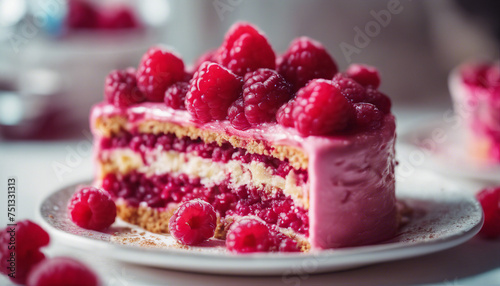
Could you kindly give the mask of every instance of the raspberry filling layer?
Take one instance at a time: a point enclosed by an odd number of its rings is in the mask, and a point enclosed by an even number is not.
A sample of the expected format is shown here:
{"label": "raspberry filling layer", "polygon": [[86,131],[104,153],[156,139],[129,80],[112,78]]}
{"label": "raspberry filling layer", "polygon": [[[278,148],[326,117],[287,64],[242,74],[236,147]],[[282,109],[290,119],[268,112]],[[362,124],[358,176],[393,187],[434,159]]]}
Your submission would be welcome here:
{"label": "raspberry filling layer", "polygon": [[[206,159],[210,159],[215,162],[219,162],[226,163],[230,160],[237,160],[243,163],[249,163],[252,161],[260,162],[273,171],[273,175],[277,175],[285,178],[293,168],[287,159],[282,160],[269,156],[257,154],[253,154],[242,148],[233,147],[230,143],[224,143],[220,146],[216,143],[206,143],[199,139],[194,140],[188,137],[179,138],[172,134],[133,134],[126,132],[111,138],[102,138],[100,147],[104,150],[116,148],[129,148],[143,156],[147,150],[156,149],[167,151],[173,150],[182,153],[192,153],[198,156]],[[307,170],[301,169],[300,170],[294,169],[299,184],[307,183],[308,179],[308,175]]]}
{"label": "raspberry filling layer", "polygon": [[221,217],[256,215],[268,223],[284,228],[291,228],[296,232],[307,236],[309,231],[309,220],[308,211],[301,207],[294,204],[294,201],[280,190],[270,192],[247,186],[233,187],[227,182],[208,187],[201,184],[199,178],[191,178],[184,174],[177,176],[169,174],[147,176],[137,172],[132,172],[126,175],[108,174],[103,180],[102,186],[115,198],[121,198],[134,207],[145,201],[149,207],[158,208],[167,208],[169,204],[183,202],[198,198],[208,202],[214,207]]}

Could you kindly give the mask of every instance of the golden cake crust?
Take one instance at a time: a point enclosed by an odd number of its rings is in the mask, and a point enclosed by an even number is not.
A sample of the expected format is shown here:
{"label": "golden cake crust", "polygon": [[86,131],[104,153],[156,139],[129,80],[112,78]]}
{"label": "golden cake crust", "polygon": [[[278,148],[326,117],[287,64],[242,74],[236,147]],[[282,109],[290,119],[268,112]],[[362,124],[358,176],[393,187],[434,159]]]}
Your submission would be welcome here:
{"label": "golden cake crust", "polygon": [[[117,216],[126,222],[136,225],[148,231],[155,233],[169,233],[168,226],[169,219],[171,218],[176,208],[174,208],[164,211],[162,211],[145,206],[139,206],[137,207],[131,206],[124,202],[117,204]],[[217,225],[214,237],[220,239],[225,239],[227,231],[234,220],[232,217],[228,217],[223,220],[219,218],[217,220]],[[282,229],[281,232],[298,242],[299,251],[305,252],[309,251],[311,247],[306,238],[297,235],[290,231]]]}
{"label": "golden cake crust", "polygon": [[148,207],[143,206],[135,207],[129,205],[125,203],[118,203],[117,206],[117,216],[123,220],[127,222],[132,224],[137,225],[146,230],[155,233],[169,233],[168,226],[168,222],[171,216],[173,215],[174,209],[167,211],[161,211]]}

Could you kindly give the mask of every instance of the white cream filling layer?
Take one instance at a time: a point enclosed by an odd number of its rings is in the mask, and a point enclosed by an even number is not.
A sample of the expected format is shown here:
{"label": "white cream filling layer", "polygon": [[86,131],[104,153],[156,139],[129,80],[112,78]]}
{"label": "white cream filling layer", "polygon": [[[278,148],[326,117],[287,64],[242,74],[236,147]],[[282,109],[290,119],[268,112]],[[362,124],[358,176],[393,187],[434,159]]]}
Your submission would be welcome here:
{"label": "white cream filling layer", "polygon": [[200,178],[202,184],[210,186],[215,184],[219,184],[229,178],[230,185],[236,188],[245,185],[247,185],[270,191],[282,190],[293,199],[296,205],[307,208],[308,206],[306,195],[307,185],[298,185],[296,173],[292,171],[284,178],[278,175],[273,175],[273,170],[261,162],[253,161],[249,163],[244,163],[238,160],[230,160],[226,163],[222,162],[217,162],[188,153],[173,151],[164,151],[160,149],[154,149],[146,151],[144,157],[144,161],[140,154],[129,149],[118,149],[104,150],[100,153],[100,159],[102,166],[107,172],[112,171],[117,171],[121,173],[127,173],[132,170],[149,175],[160,175],[168,173],[177,174],[186,174],[190,176]]}

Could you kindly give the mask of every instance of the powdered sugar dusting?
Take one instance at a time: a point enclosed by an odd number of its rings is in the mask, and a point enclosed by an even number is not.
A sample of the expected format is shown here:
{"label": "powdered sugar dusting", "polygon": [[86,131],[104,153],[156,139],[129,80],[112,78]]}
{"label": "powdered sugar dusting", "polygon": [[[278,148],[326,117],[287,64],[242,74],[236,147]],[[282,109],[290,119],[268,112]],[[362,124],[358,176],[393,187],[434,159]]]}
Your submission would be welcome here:
{"label": "powdered sugar dusting", "polygon": [[404,201],[412,210],[412,215],[409,223],[402,228],[397,236],[389,242],[420,243],[444,239],[465,233],[476,226],[477,224],[482,222],[482,212],[479,203],[470,195],[451,182],[440,182],[435,174],[424,172],[420,172],[413,179],[405,183],[403,187],[397,189],[396,194],[399,199]]}
{"label": "powdered sugar dusting", "polygon": [[139,227],[129,224],[118,219],[113,227],[112,231],[115,230],[111,235],[110,242],[116,244],[147,248],[164,249],[181,249],[193,251],[201,251],[218,252],[225,251],[224,241],[217,239],[212,239],[199,245],[194,247],[185,245],[178,242],[169,234],[156,234],[143,230]]}
{"label": "powdered sugar dusting", "polygon": [[358,265],[364,265],[377,262],[411,257],[434,252],[455,246],[466,241],[479,231],[482,223],[482,211],[478,202],[452,182],[446,181],[431,172],[416,171],[411,178],[397,184],[397,198],[412,208],[412,215],[408,223],[400,229],[399,234],[392,239],[381,244],[349,248],[315,251],[290,255],[279,253],[259,254],[252,259],[245,260],[241,255],[231,254],[226,251],[224,241],[213,239],[194,247],[183,246],[168,234],[155,234],[118,220],[105,232],[100,232],[82,229],[71,222],[67,217],[66,206],[77,185],[68,186],[52,194],[42,203],[40,211],[43,225],[58,242],[124,261],[156,266],[212,273],[248,274],[259,273],[280,274],[283,270],[296,264],[300,265],[309,259],[322,259],[321,267],[317,271],[346,269]]}

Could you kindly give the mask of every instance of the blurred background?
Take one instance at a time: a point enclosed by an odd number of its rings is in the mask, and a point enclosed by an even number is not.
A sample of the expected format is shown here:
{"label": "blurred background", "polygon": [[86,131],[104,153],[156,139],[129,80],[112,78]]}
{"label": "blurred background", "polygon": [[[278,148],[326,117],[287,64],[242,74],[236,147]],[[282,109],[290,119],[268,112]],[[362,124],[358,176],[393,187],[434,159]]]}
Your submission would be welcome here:
{"label": "blurred background", "polygon": [[[241,20],[252,22],[265,32],[277,54],[283,53],[295,37],[306,35],[323,43],[343,71],[352,63],[364,63],[378,67],[382,78],[380,90],[391,97],[397,119],[398,139],[428,123],[429,117],[441,124],[453,111],[447,83],[450,71],[459,64],[472,59],[493,60],[500,57],[500,0],[219,0],[0,0],[0,189],[6,190],[6,177],[16,177],[18,185],[17,219],[27,218],[40,221],[39,205],[48,195],[66,185],[91,181],[93,176],[92,139],[89,129],[89,113],[92,105],[102,100],[105,76],[113,69],[137,66],[143,53],[156,42],[169,45],[181,54],[186,64],[190,64],[201,54],[220,45],[227,30],[234,22]],[[415,284],[470,285],[491,285],[500,282],[499,243],[476,239],[458,248],[430,256],[326,275],[307,275],[303,285],[314,284],[402,285],[412,280]],[[48,254],[76,256],[94,267],[110,285],[143,285],[180,284],[192,285],[194,280],[207,285],[217,285],[289,283],[280,277],[237,280],[233,277],[203,275],[120,264],[89,253],[77,252],[52,243]],[[425,152],[421,160],[412,160],[411,151],[424,152],[423,148],[404,148],[400,143],[397,147],[399,182],[410,176],[419,176],[419,167],[435,164],[434,153]],[[478,180],[468,180],[463,173],[453,173],[453,182],[471,194],[492,183]],[[445,163],[433,168],[452,171],[465,165],[448,159]],[[6,223],[7,204],[0,203],[0,228]],[[498,168],[488,172],[474,169],[473,175],[483,173],[498,181]],[[449,135],[446,147],[454,146],[454,137]],[[0,285],[5,285],[7,279],[0,275]]]}
{"label": "blurred background", "polygon": [[181,53],[186,63],[191,63],[206,50],[219,46],[227,29],[237,20],[245,20],[255,24],[266,33],[275,51],[280,54],[296,36],[306,35],[323,43],[343,71],[350,63],[358,62],[376,66],[382,75],[381,90],[391,97],[395,105],[396,114],[406,106],[423,109],[451,106],[447,85],[449,71],[461,62],[472,59],[492,60],[499,57],[500,25],[500,3],[495,0],[429,0],[425,1],[395,0],[362,1],[296,0],[121,0],[0,0],[0,140],[52,140],[84,137],[88,128],[88,116],[91,105],[103,99],[104,78],[111,69],[137,66],[142,54],[154,43],[165,43]]}

